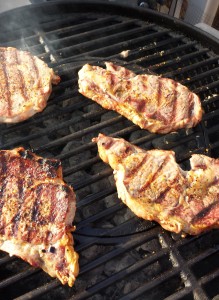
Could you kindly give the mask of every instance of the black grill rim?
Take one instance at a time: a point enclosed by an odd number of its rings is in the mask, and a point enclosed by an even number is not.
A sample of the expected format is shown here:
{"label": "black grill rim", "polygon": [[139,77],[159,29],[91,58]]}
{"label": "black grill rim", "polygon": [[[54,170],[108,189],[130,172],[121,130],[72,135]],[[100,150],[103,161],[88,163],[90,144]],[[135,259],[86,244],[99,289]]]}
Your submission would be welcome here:
{"label": "black grill rim", "polygon": [[[191,38],[191,37],[198,41],[203,45],[205,45],[210,48],[217,54],[219,53],[219,40],[215,37],[199,28],[171,16],[145,8],[137,7],[130,7],[127,5],[115,3],[111,3],[107,2],[87,0],[82,2],[80,1],[70,0],[72,1],[55,1],[33,4],[20,7],[4,12],[0,14],[1,18],[0,22],[2,31],[7,30],[8,18],[12,15],[27,12],[32,12],[38,9],[44,8],[46,6],[57,7],[60,5],[73,5],[76,13],[78,9],[81,12],[86,12],[90,11],[99,12],[107,11],[107,13],[117,14],[118,13],[122,16],[127,16],[144,20],[146,19],[152,23],[155,19],[157,24],[164,25],[175,31],[179,30]],[[24,25],[27,21],[25,18],[21,16],[21,20]]]}

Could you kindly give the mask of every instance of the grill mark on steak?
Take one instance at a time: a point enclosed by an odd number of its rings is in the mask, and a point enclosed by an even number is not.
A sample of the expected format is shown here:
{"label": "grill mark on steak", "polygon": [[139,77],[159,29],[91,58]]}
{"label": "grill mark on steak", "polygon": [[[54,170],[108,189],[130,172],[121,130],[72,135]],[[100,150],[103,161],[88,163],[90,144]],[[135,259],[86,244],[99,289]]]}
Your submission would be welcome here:
{"label": "grill mark on steak", "polygon": [[0,234],[4,234],[5,228],[3,218],[2,212],[5,202],[4,196],[7,185],[6,175],[7,173],[7,165],[6,158],[3,151],[3,153],[0,157],[0,161],[1,169],[0,178],[2,178],[2,183],[0,187]]}
{"label": "grill mark on steak", "polygon": [[108,149],[112,147],[115,142],[114,143],[113,139],[111,139],[107,140],[107,141],[102,143],[102,144],[104,147],[104,148],[108,150]]}
{"label": "grill mark on steak", "polygon": [[0,189],[1,198],[0,199],[0,234],[3,234],[4,232],[5,227],[4,224],[2,212],[5,202],[5,199],[1,196],[5,193],[6,185],[7,187],[7,183],[5,180],[4,182]]}
{"label": "grill mark on steak", "polygon": [[148,157],[148,156],[146,153],[145,155],[142,159],[140,163],[131,170],[130,171],[127,175],[126,173],[126,178],[134,177],[135,175],[140,169],[144,164],[146,161]]}
{"label": "grill mark on steak", "polygon": [[56,189],[54,186],[52,190],[50,189],[51,194],[50,197],[50,210],[48,216],[48,217],[50,221],[50,222],[54,222],[55,220],[56,213],[55,213],[58,209],[54,202],[53,203],[52,199],[55,198]]}
{"label": "grill mark on steak", "polygon": [[189,96],[188,103],[189,101],[188,108],[188,112],[187,117],[190,118],[192,116],[193,110],[194,105],[193,100],[194,97],[192,93],[190,93]]}
{"label": "grill mark on steak", "polygon": [[208,206],[206,207],[202,210],[196,215],[193,218],[191,222],[191,224],[193,224],[194,226],[194,224],[199,222],[212,211],[215,207],[219,205],[218,200],[215,201]]}
{"label": "grill mark on steak", "polygon": [[155,203],[160,204],[162,203],[166,195],[171,189],[171,187],[169,186],[167,186],[154,201]]}
{"label": "grill mark on steak", "polygon": [[20,87],[21,93],[24,99],[27,100],[28,98],[27,94],[26,93],[26,89],[25,82],[23,74],[19,69],[18,66],[20,63],[20,59],[19,52],[17,51],[12,52],[14,53],[15,65],[17,69],[17,71],[19,75],[17,79],[17,80],[20,84]]}
{"label": "grill mark on steak", "polygon": [[155,181],[159,174],[169,161],[170,159],[170,157],[165,157],[164,161],[162,163],[155,172],[152,176],[151,180],[150,180],[143,185],[139,190],[140,193],[142,193],[147,187],[153,183],[153,181]]}
{"label": "grill mark on steak", "polygon": [[170,185],[166,187],[163,191],[161,191],[160,195],[156,198],[154,202],[158,204],[162,204],[163,200],[165,200],[166,193],[167,194],[172,188],[172,186],[178,181],[176,180],[180,178],[177,176],[171,181],[171,187]]}
{"label": "grill mark on steak", "polygon": [[44,186],[40,185],[36,187],[35,190],[36,197],[34,202],[33,204],[31,216],[31,221],[36,222],[40,221],[39,220],[39,216],[40,202],[43,188],[42,190],[42,187]]}
{"label": "grill mark on steak", "polygon": [[42,86],[41,77],[40,79],[38,67],[36,63],[35,62],[35,58],[29,53],[27,53],[30,60],[30,62],[32,66],[33,67],[30,69],[34,71],[36,76],[33,76],[38,79],[38,88],[40,89]]}
{"label": "grill mark on steak", "polygon": [[[23,178],[18,178],[17,184],[18,190],[18,195],[17,199],[18,205],[18,209],[16,214],[12,219],[12,233],[15,237],[18,231],[19,225],[19,224],[21,217],[23,205],[24,195],[24,182]],[[24,163],[22,159],[19,159],[19,170],[20,174],[24,174],[25,170],[25,168]]]}
{"label": "grill mark on steak", "polygon": [[38,162],[42,167],[42,168],[50,178],[56,178],[57,176],[57,171],[61,164],[61,162],[57,160],[58,161],[45,159],[43,158],[41,158],[37,160]]}
{"label": "grill mark on steak", "polygon": [[171,117],[169,121],[169,122],[174,121],[176,115],[177,101],[177,94],[178,96],[177,88],[177,84],[173,79],[172,83],[174,87],[173,90],[173,97],[171,103],[172,101],[172,108],[173,106]]}
{"label": "grill mark on steak", "polygon": [[149,117],[152,119],[161,121],[164,125],[168,124],[170,123],[170,119],[167,119],[165,115],[162,114],[162,108],[161,110],[162,104],[162,91],[164,86],[165,86],[162,81],[162,78],[159,78],[158,76],[157,80],[158,84],[157,91],[157,95],[156,102],[157,100],[156,106],[157,108],[155,112],[151,114],[149,114]]}
{"label": "grill mark on steak", "polygon": [[157,95],[157,106],[159,110],[159,107],[161,103],[160,104],[161,96],[162,84],[160,83],[162,83],[160,79],[159,78],[158,76],[157,80],[158,84]]}
{"label": "grill mark on steak", "polygon": [[0,163],[1,169],[0,167],[1,172],[0,174],[0,178],[2,178],[2,182],[3,181],[0,187],[0,233],[2,233],[2,215],[2,210],[5,203],[3,195],[4,195],[7,184],[7,180],[6,182],[5,177],[7,170],[7,166],[6,159],[4,153],[2,153],[2,155],[0,157]]}
{"label": "grill mark on steak", "polygon": [[[5,81],[5,87],[4,92],[6,96],[7,108],[7,112],[10,117],[11,115],[11,106],[12,108],[11,101],[11,96],[10,87],[10,83],[8,79],[7,69],[7,65],[5,61],[6,59],[5,52],[1,52],[0,55],[1,61],[2,59],[1,66],[2,64],[2,69]],[[4,89],[4,82],[3,84],[2,83]]]}
{"label": "grill mark on steak", "polygon": [[[154,99],[156,102],[155,106],[157,107],[157,110],[155,111],[151,114],[149,114],[149,117],[152,119],[163,121],[165,121],[165,117],[164,119],[163,117],[160,113],[161,95],[162,95],[161,91],[162,87],[160,78],[158,76],[157,78],[157,90],[155,91],[155,95]],[[156,94],[157,92],[157,96]]]}
{"label": "grill mark on steak", "polygon": [[[8,168],[6,159],[5,154],[3,151],[0,156],[0,177],[5,177],[7,172],[7,168]],[[2,196],[1,193],[0,196]]]}

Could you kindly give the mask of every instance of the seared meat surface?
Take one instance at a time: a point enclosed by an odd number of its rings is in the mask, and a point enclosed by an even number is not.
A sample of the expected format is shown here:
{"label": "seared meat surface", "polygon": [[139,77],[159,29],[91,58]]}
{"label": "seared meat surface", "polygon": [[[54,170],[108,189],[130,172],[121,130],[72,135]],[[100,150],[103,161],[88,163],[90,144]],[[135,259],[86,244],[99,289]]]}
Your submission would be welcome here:
{"label": "seared meat surface", "polygon": [[65,183],[62,178],[62,170],[60,162],[54,159],[46,159],[38,156],[20,147],[13,150],[0,150],[0,249],[9,253],[9,254],[18,256],[35,267],[40,267],[52,277],[57,277],[63,284],[67,283],[72,286],[78,273],[78,255],[74,250],[72,232],[74,228],[72,225],[76,207],[75,203],[76,201],[73,189]]}
{"label": "seared meat surface", "polygon": [[119,198],[138,216],[147,220],[153,220],[159,222],[163,228],[176,233],[186,233],[195,235],[212,228],[219,228],[219,160],[203,155],[195,154],[190,158],[191,169],[187,171],[182,170],[175,160],[174,151],[152,150],[147,151],[131,144],[123,139],[113,138],[101,134],[92,140],[97,143],[99,155],[103,161],[109,164],[114,170],[114,175]]}
{"label": "seared meat surface", "polygon": [[92,66],[88,64],[84,65],[79,72],[79,92],[85,96],[95,101],[103,107],[107,109],[114,110],[127,118],[137,125],[154,133],[167,133],[182,128],[187,128],[194,127],[202,119],[202,112],[201,103],[199,97],[184,86],[174,80],[153,75],[137,75],[123,67],[117,66],[111,63],[106,63],[106,69],[96,66]]}
{"label": "seared meat surface", "polygon": [[15,48],[10,47],[6,48],[0,47],[0,122],[5,123],[14,123],[26,120],[27,119],[36,113],[42,111],[46,106],[47,102],[52,90],[52,84],[58,84],[60,80],[59,76],[55,75],[52,69],[47,66],[48,65],[35,56],[32,56],[28,51],[20,51]]}

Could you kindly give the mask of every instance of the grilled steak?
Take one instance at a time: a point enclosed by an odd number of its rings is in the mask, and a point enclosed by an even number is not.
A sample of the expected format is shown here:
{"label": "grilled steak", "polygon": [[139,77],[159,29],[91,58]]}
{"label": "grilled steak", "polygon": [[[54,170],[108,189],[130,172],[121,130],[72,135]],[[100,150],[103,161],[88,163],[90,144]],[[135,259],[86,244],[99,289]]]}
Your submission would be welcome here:
{"label": "grilled steak", "polygon": [[72,234],[73,228],[72,223],[75,212],[75,195],[71,187],[64,183],[62,176],[62,169],[59,161],[52,159],[46,159],[38,156],[20,147],[13,150],[0,150],[0,249],[9,253],[9,254],[18,256],[35,267],[40,267],[52,277],[57,277],[63,284],[67,283],[72,286],[78,273],[78,254],[74,251]]}
{"label": "grilled steak", "polygon": [[170,231],[178,233],[186,233],[195,235],[212,228],[219,228],[219,160],[202,155],[194,154],[190,160],[191,168],[189,171],[182,170],[175,160],[174,151],[154,150],[146,151],[129,143],[122,139],[108,137],[101,134],[92,141],[97,142],[99,154],[102,160],[110,165],[114,170],[114,175],[119,198],[138,216],[147,220],[154,220],[160,223],[162,227]]}
{"label": "grilled steak", "polygon": [[51,89],[52,83],[57,85],[60,80],[59,76],[55,75],[52,69],[49,68],[43,61],[36,57],[25,51],[20,51],[11,47],[6,48],[0,47],[0,98],[1,96],[0,105],[0,122],[7,123],[16,123],[27,119],[36,113],[41,111],[46,107],[47,101],[51,93],[52,87]]}
{"label": "grilled steak", "polygon": [[200,100],[198,96],[190,91],[188,88],[173,80],[153,75],[136,75],[123,67],[117,66],[111,63],[106,63],[106,69],[96,66],[85,64],[79,72],[79,92],[85,96],[95,101],[103,107],[109,109],[116,111],[144,129],[146,129],[154,133],[167,133],[182,128],[188,128],[193,127],[202,119],[202,112]]}

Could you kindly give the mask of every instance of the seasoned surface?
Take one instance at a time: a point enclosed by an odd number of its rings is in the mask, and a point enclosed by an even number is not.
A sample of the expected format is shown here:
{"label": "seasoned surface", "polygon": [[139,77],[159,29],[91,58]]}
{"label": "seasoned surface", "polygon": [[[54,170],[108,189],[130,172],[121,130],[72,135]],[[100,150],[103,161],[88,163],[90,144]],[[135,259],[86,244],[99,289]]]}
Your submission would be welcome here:
{"label": "seasoned surface", "polygon": [[45,159],[21,148],[17,148],[13,150],[4,150],[0,151],[0,180],[1,184],[0,193],[0,249],[9,252],[10,255],[16,255],[22,258],[34,266],[42,268],[52,276],[57,277],[64,283],[73,284],[78,272],[77,255],[73,247],[73,240],[71,232],[73,230],[72,223],[75,212],[75,196],[71,187],[64,183],[62,176],[62,169],[59,161],[52,159]]}
{"label": "seasoned surface", "polygon": [[178,233],[182,232],[194,235],[210,229],[219,227],[219,183],[219,160],[202,155],[194,154],[190,160],[191,168],[189,171],[182,170],[175,160],[175,156],[173,151],[158,150],[152,150],[146,151],[133,145],[122,139],[108,137],[101,134],[93,140],[97,142],[99,154],[102,160],[110,165],[114,170],[114,175],[117,187],[118,195],[136,215],[147,220],[154,220],[158,222],[166,229]]}
{"label": "seasoned surface", "polygon": [[126,117],[136,124],[143,128],[155,133],[167,133],[182,128],[187,128],[194,127],[202,119],[202,111],[199,97],[184,86],[174,80],[153,75],[136,75],[123,67],[117,66],[111,63],[106,63],[106,69],[96,66],[85,64],[79,72],[79,92],[103,106],[104,108],[114,110]]}
{"label": "seasoned surface", "polygon": [[42,111],[46,106],[47,102],[52,90],[52,83],[57,85],[61,78],[54,74],[53,70],[48,67],[47,64],[35,56],[32,56],[28,51],[20,51],[15,48],[10,47],[6,48],[0,47],[0,118],[0,122],[11,123],[19,122],[27,119],[36,113]]}

